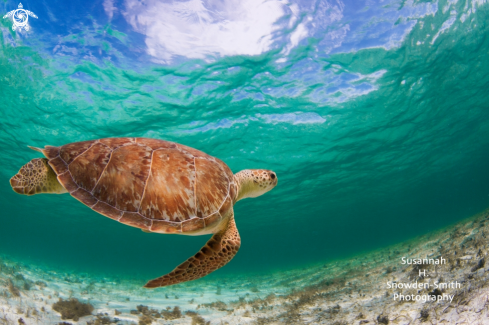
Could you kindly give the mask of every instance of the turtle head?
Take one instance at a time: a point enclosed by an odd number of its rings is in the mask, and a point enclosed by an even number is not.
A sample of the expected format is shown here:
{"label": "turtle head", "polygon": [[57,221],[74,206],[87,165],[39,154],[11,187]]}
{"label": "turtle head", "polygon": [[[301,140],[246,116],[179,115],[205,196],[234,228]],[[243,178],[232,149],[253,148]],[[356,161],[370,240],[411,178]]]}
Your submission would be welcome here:
{"label": "turtle head", "polygon": [[245,198],[252,198],[257,197],[269,191],[274,188],[278,184],[278,178],[276,173],[270,170],[262,169],[248,169],[239,172],[233,176],[238,188],[236,197],[235,202]]}

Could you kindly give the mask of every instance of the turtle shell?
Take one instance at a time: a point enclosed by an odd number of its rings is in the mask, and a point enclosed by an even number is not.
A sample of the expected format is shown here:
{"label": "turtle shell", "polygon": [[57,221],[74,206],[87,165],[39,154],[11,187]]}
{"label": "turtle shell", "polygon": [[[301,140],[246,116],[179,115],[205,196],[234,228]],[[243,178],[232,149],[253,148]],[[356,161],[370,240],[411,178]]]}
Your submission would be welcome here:
{"label": "turtle shell", "polygon": [[144,138],[107,138],[96,140],[72,143],[59,147],[47,146],[42,150],[56,174],[59,181],[72,196],[92,209],[110,218],[131,226],[158,233],[182,233],[198,231],[209,226],[214,226],[231,213],[236,191],[233,174],[225,163],[196,149],[168,141]]}

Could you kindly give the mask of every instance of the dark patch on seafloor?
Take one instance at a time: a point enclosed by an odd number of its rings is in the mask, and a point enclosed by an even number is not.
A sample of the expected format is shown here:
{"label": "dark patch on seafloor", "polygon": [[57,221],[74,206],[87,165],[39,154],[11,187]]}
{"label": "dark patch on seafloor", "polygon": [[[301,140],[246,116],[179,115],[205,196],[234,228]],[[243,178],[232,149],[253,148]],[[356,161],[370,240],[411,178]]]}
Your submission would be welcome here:
{"label": "dark patch on seafloor", "polygon": [[80,317],[91,315],[94,308],[90,303],[84,303],[75,298],[73,298],[66,300],[59,298],[59,301],[52,305],[52,309],[60,313],[62,319],[71,319],[75,321],[78,321]]}

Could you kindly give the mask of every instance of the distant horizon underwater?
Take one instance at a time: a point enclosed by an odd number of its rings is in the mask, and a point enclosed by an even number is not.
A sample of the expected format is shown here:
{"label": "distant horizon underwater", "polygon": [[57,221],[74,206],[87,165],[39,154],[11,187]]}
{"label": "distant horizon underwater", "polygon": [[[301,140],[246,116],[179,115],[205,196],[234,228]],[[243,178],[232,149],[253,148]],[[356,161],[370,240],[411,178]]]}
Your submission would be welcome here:
{"label": "distant horizon underwater", "polygon": [[[242,200],[234,206],[237,226],[242,239],[240,251],[229,264],[208,276],[216,281],[220,276],[264,274],[303,268],[363,254],[447,227],[489,208],[489,4],[484,0],[394,1],[325,0],[309,1],[146,1],[68,1],[23,2],[24,8],[34,12],[38,18],[29,17],[29,31],[12,31],[12,19],[0,20],[0,255],[27,264],[61,272],[111,276],[144,282],[167,273],[198,251],[211,236],[181,236],[149,234],[101,216],[67,194],[24,196],[13,193],[8,180],[28,161],[41,155],[26,146],[59,146],[72,142],[109,137],[146,137],[172,141],[201,150],[224,161],[234,173],[251,167],[275,170],[280,181],[275,189],[258,198]],[[19,3],[8,0],[0,3],[1,15],[17,8]]]}

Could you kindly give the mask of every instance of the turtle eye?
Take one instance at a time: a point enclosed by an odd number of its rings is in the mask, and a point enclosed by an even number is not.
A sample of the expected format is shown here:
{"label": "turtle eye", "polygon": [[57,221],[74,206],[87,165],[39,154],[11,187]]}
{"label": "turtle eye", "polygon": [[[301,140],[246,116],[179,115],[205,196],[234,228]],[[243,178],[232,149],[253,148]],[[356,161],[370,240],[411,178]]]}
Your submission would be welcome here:
{"label": "turtle eye", "polygon": [[270,175],[272,179],[275,179],[276,175],[274,173],[270,173],[272,174]]}

